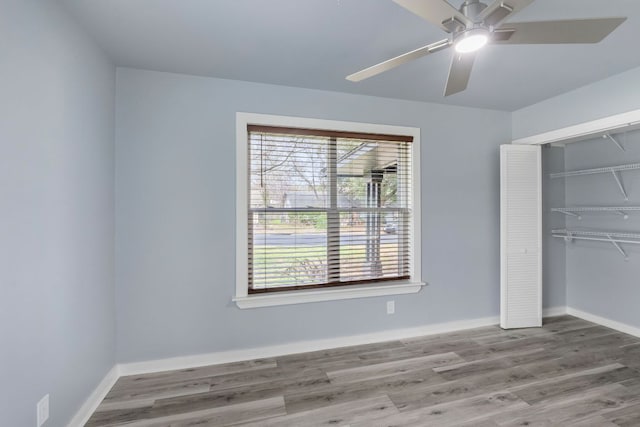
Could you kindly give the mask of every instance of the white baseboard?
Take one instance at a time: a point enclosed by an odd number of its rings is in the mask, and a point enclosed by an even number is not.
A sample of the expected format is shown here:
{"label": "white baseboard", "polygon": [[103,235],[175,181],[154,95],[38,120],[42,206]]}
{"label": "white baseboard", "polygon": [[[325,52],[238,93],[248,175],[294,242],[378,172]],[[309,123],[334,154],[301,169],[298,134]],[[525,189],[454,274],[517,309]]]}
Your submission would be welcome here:
{"label": "white baseboard", "polygon": [[499,316],[442,323],[410,328],[350,336],[298,342],[257,348],[245,349],[163,359],[140,362],[126,363],[119,365],[119,375],[136,375],[171,370],[176,370],[216,364],[226,363],[315,351],[348,346],[360,345],[444,333],[499,324]]}
{"label": "white baseboard", "polygon": [[543,308],[543,317],[552,317],[564,315],[568,314],[567,311],[567,307],[565,306],[561,306],[557,307]]}
{"label": "white baseboard", "polygon": [[67,427],[81,427],[87,422],[119,377],[172,370],[186,369],[201,366],[242,361],[270,357],[356,345],[367,344],[437,334],[494,325],[498,324],[499,318],[495,316],[491,317],[442,323],[418,327],[387,331],[343,337],[306,341],[257,348],[236,350],[147,361],[119,364],[113,367],[87,399]]}
{"label": "white baseboard", "polygon": [[[85,402],[69,424],[69,427],[79,427],[85,424],[120,376],[137,375],[172,370],[186,369],[195,367],[234,362],[293,354],[348,346],[368,344],[458,331],[499,324],[499,316],[449,322],[415,327],[342,337],[306,341],[248,349],[244,349],[137,362],[118,364],[111,369]],[[611,321],[600,318],[603,322],[595,320],[596,316],[591,315],[563,307],[553,307],[542,310],[544,317],[570,314],[617,329],[621,329],[612,325]],[[622,331],[640,336],[640,330],[636,329],[636,333],[629,332],[630,325],[622,325],[628,329]]]}
{"label": "white baseboard", "polygon": [[567,314],[616,330],[633,336],[640,337],[640,328],[636,327],[620,322],[599,316],[586,312],[571,307],[567,307]]}
{"label": "white baseboard", "polygon": [[84,402],[81,407],[69,423],[67,427],[81,427],[85,425],[93,414],[99,405],[116,382],[120,376],[118,365],[115,365],[105,376],[91,394]]}

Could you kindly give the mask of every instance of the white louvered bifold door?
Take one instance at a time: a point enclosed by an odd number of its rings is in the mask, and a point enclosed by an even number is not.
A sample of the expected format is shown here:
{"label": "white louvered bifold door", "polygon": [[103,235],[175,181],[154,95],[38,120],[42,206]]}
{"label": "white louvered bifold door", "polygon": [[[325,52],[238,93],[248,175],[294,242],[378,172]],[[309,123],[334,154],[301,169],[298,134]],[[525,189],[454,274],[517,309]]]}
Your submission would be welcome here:
{"label": "white louvered bifold door", "polygon": [[502,145],[501,150],[501,317],[500,326],[506,329],[513,328],[540,327],[542,323],[542,298],[541,219],[542,215],[541,184],[541,148],[536,146]]}

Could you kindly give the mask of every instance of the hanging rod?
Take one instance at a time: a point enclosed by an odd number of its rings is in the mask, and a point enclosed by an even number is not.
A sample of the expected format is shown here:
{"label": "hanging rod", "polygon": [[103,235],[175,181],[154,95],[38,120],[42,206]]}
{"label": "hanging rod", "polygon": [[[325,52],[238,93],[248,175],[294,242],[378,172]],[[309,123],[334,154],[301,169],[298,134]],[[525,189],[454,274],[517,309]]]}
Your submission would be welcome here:
{"label": "hanging rod", "polygon": [[636,211],[640,211],[640,206],[607,207],[578,207],[556,208],[552,208],[551,211],[561,213],[565,215],[577,217],[579,220],[583,217],[578,213],[585,212],[614,212],[622,216],[625,220],[629,218],[627,212]]}
{"label": "hanging rod", "polygon": [[585,231],[560,229],[558,230],[552,230],[552,237],[562,238],[569,243],[575,240],[597,241],[611,243],[624,257],[625,261],[628,261],[628,256],[619,244],[640,244],[640,234],[632,233],[600,232],[602,231]]}
{"label": "hanging rod", "polygon": [[619,172],[640,169],[640,163],[633,163],[635,164],[630,164],[611,167],[607,167],[591,169],[580,170],[564,172],[550,174],[550,178],[558,178],[578,176],[600,174],[611,173],[613,176],[623,196],[625,201],[628,201],[628,195],[619,176]]}

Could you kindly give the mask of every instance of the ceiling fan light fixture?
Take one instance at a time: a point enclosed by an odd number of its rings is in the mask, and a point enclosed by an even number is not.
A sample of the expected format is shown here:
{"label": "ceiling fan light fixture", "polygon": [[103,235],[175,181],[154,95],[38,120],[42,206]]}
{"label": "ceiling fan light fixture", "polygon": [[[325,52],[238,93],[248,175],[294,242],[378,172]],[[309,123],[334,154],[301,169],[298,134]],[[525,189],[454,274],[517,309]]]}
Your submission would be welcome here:
{"label": "ceiling fan light fixture", "polygon": [[468,53],[477,51],[486,45],[489,40],[489,31],[483,28],[474,28],[464,32],[457,37],[454,43],[455,50],[459,53]]}

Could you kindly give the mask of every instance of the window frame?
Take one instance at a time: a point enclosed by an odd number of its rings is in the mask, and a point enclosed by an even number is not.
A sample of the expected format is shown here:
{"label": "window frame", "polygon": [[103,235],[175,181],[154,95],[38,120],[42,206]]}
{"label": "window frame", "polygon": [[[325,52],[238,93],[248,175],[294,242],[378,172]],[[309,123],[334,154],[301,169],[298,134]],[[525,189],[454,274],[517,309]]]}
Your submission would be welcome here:
{"label": "window frame", "polygon": [[[236,284],[235,295],[232,299],[241,308],[248,308],[365,297],[414,293],[419,292],[425,284],[421,279],[421,247],[420,152],[420,128],[366,123],[316,119],[252,113],[236,112]],[[248,199],[249,186],[248,135],[247,125],[262,126],[273,126],[293,128],[325,130],[329,131],[408,136],[413,138],[411,158],[412,164],[412,206],[411,230],[414,237],[410,244],[410,279],[404,280],[397,279],[376,281],[362,285],[354,284],[350,285],[315,287],[311,289],[293,289],[277,292],[249,293],[248,260],[248,236],[249,230],[247,218],[249,214]]]}

